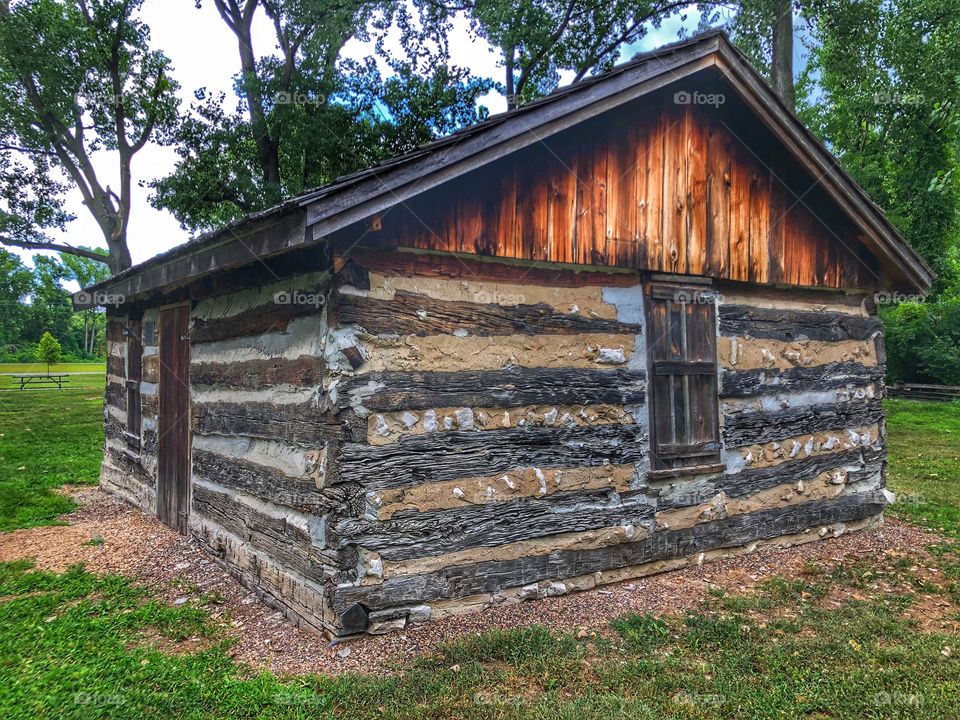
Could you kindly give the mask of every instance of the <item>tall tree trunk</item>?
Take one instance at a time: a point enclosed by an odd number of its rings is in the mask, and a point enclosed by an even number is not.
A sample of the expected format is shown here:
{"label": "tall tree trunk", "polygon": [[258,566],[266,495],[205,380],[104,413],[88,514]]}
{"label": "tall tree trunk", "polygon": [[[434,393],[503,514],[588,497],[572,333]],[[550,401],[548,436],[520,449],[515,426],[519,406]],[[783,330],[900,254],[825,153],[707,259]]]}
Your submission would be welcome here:
{"label": "tall tree trunk", "polygon": [[795,90],[793,78],[793,48],[794,44],[793,29],[793,11],[792,0],[775,0],[775,15],[773,23],[772,36],[771,83],[774,90],[791,111],[795,109]]}

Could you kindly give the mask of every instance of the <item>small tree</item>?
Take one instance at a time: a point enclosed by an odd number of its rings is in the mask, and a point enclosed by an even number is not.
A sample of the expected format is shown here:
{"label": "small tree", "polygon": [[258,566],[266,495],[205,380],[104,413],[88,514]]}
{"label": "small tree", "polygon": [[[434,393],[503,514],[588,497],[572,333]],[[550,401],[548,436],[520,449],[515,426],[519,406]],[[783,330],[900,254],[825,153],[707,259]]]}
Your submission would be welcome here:
{"label": "small tree", "polygon": [[59,342],[48,332],[45,331],[38,344],[36,351],[36,356],[39,362],[46,363],[48,376],[50,373],[50,366],[59,362],[61,355],[61,347]]}

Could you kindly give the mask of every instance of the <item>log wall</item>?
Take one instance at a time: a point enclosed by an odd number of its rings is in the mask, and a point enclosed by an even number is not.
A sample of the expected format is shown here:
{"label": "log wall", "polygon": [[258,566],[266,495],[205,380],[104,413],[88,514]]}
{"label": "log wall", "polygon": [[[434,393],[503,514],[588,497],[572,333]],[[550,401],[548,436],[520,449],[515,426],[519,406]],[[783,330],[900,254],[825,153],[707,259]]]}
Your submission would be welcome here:
{"label": "log wall", "polygon": [[128,375],[128,333],[138,325],[129,323],[129,315],[108,311],[106,334],[107,356],[107,371],[104,404],[105,436],[104,457],[101,467],[101,487],[126,499],[150,514],[156,512],[157,416],[158,410],[156,373],[158,348],[155,337],[144,338],[143,329],[156,318],[156,310],[151,310],[144,314],[140,326],[139,345],[142,350],[142,364],[141,381],[138,386],[141,398],[141,420],[136,438],[128,433],[127,381]]}
{"label": "log wall", "polygon": [[326,527],[347,496],[343,488],[327,488],[325,481],[327,447],[339,430],[324,420],[324,399],[327,274],[320,272],[195,302],[191,315],[191,342],[192,486],[190,532],[242,581],[297,622],[322,632],[330,629],[334,621],[327,608],[325,587],[338,574],[338,552],[326,545]]}
{"label": "log wall", "polygon": [[329,410],[347,430],[338,440],[326,481],[333,487],[347,487],[350,498],[327,526],[327,547],[341,553],[341,572],[329,595],[337,632],[381,632],[445,614],[572,591],[777,542],[800,543],[874,523],[889,499],[884,487],[885,444],[881,408],[883,357],[879,324],[864,299],[827,291],[812,296],[733,283],[718,288],[718,349],[723,471],[656,481],[650,477],[644,312],[641,288],[635,275],[543,271],[470,261],[449,274],[436,258],[401,255],[367,255],[342,265],[342,279],[331,295],[327,349]]}
{"label": "log wall", "polygon": [[[370,252],[357,259],[337,258],[333,274],[318,273],[194,301],[191,317],[191,534],[244,583],[297,622],[328,634],[383,632],[433,617],[573,591],[772,544],[798,543],[874,524],[890,498],[884,489],[885,433],[880,406],[884,358],[880,327],[864,298],[824,290],[813,294],[731,283],[716,286],[722,472],[653,479],[649,463],[646,327],[640,279],[633,273],[575,272],[391,252]],[[154,309],[143,314],[142,428],[138,453],[131,453],[125,431],[126,415],[124,318],[111,316],[108,332],[107,441],[102,484],[153,513],[156,500],[157,350]]]}

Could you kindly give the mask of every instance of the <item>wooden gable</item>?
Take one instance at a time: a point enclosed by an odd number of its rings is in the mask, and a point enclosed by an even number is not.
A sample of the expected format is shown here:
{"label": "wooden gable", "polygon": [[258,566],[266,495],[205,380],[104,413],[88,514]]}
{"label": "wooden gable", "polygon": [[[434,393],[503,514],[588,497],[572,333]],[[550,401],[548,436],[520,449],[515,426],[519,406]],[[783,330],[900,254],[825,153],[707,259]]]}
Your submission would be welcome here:
{"label": "wooden gable", "polygon": [[837,288],[876,288],[886,281],[879,260],[866,250],[854,225],[730,90],[715,82],[698,86],[699,98],[722,95],[723,105],[683,104],[675,100],[676,86],[645,97],[568,129],[414,197],[380,215],[366,231],[377,240],[402,247],[544,262],[614,267],[696,275],[746,282]]}

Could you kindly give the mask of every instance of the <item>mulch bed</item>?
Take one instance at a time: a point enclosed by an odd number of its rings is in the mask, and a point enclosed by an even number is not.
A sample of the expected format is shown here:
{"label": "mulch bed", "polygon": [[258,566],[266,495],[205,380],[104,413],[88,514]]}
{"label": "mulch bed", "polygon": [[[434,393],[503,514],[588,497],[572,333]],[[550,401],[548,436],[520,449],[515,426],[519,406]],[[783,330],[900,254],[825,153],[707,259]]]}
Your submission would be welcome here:
{"label": "mulch bed", "polygon": [[925,547],[943,538],[891,519],[882,527],[787,549],[766,549],[747,555],[542,601],[493,607],[479,612],[445,619],[384,636],[367,637],[333,646],[313,633],[296,628],[279,613],[268,608],[197,547],[196,543],[96,488],[78,487],[66,489],[82,506],[61,519],[68,524],[0,533],[0,562],[32,557],[39,568],[58,572],[82,562],[90,572],[121,574],[149,585],[159,598],[171,603],[201,602],[236,640],[230,651],[240,661],[282,674],[361,672],[388,673],[397,663],[430,653],[437,643],[492,629],[522,628],[536,623],[563,632],[604,632],[612,618],[628,613],[674,614],[687,610],[703,600],[711,586],[744,593],[771,576],[799,577],[809,562],[835,564],[846,558],[905,553],[923,555]]}

